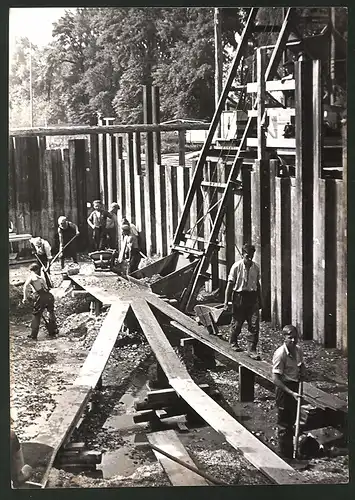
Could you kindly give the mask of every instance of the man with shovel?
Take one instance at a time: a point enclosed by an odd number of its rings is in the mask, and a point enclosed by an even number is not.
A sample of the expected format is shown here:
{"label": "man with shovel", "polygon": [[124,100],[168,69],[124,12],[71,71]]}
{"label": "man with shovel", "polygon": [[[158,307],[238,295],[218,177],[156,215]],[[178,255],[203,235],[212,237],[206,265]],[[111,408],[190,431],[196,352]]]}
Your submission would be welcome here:
{"label": "man with shovel", "polygon": [[[51,247],[48,241],[40,237],[35,237],[30,239],[30,243],[33,247],[36,255],[43,266],[45,268],[47,268],[48,264],[52,261]],[[49,269],[48,267],[48,272],[50,272]]]}
{"label": "man with shovel", "polygon": [[[298,339],[298,333],[296,328],[292,325],[286,325],[282,331],[284,338],[284,343],[274,353],[272,363],[272,367],[273,381],[276,387],[276,404],[278,411],[277,421],[278,427],[279,452],[285,458],[293,459],[298,457],[294,457],[294,428],[296,423],[296,432],[295,434],[298,441],[299,427],[300,405],[302,394],[302,386],[305,375],[305,368],[302,349],[297,345]],[[298,443],[295,443],[297,449]]]}
{"label": "man with shovel", "polygon": [[74,263],[78,265],[75,237],[79,236],[79,231],[77,225],[72,222],[68,221],[65,216],[60,216],[58,219],[58,225],[59,247],[59,251],[61,255],[61,267],[63,270],[66,257],[72,257]]}
{"label": "man with shovel", "polygon": [[30,286],[35,293],[35,300],[32,312],[31,333],[27,336],[33,340],[37,340],[41,318],[46,308],[49,314],[49,322],[45,321],[49,336],[53,338],[58,332],[55,314],[54,313],[54,297],[49,291],[46,281],[41,275],[41,269],[39,264],[35,263],[29,267],[30,273],[29,277],[27,278],[23,287],[23,298],[22,302],[25,303],[28,298],[28,290]]}

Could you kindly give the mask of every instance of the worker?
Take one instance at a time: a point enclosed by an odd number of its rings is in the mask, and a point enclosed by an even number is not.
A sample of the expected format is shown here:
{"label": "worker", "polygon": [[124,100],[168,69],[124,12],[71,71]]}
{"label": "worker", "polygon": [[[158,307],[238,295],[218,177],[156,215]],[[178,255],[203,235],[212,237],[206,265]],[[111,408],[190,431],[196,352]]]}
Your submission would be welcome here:
{"label": "worker", "polygon": [[232,266],[229,273],[225,294],[224,309],[228,311],[231,294],[232,296],[232,318],[230,336],[230,342],[232,349],[238,352],[242,350],[238,344],[238,340],[244,320],[248,322],[248,330],[247,343],[248,347],[247,352],[250,357],[259,361],[260,357],[256,351],[259,334],[259,311],[262,303],[261,298],[260,271],[258,265],[252,261],[256,250],[253,244],[244,244],[242,248],[242,259],[235,262]]}
{"label": "worker", "polygon": [[[45,269],[47,266],[50,262],[52,260],[51,247],[48,241],[40,237],[36,237],[29,240],[38,258],[41,262]],[[48,272],[50,272],[49,269]]]}
{"label": "worker", "polygon": [[23,285],[23,298],[22,302],[26,303],[28,296],[28,290],[30,285],[35,293],[35,300],[32,312],[31,333],[27,336],[33,340],[37,340],[41,317],[45,309],[47,309],[49,316],[49,321],[45,323],[50,337],[55,337],[58,332],[54,310],[54,297],[49,291],[45,280],[41,273],[40,265],[37,262],[29,266],[30,274]]}
{"label": "worker", "polygon": [[138,237],[132,230],[130,224],[123,224],[121,228],[123,237],[123,246],[125,249],[124,254],[125,258],[129,260],[129,263],[127,273],[130,274],[137,270],[141,259],[141,253],[140,253]]}
{"label": "worker", "polygon": [[110,249],[118,249],[119,231],[118,224],[118,220],[117,213],[120,208],[117,202],[113,202],[110,206],[109,212],[112,214],[112,218],[107,218],[106,225],[107,242]]}
{"label": "worker", "polygon": [[33,472],[32,467],[24,463],[23,451],[19,440],[17,435],[13,429],[14,421],[13,413],[13,409],[11,409],[10,424],[11,425],[10,432],[10,446],[11,468],[11,476],[12,486],[16,488],[17,487],[22,484],[30,478]]}
{"label": "worker", "polygon": [[129,225],[131,230],[132,234],[138,237],[139,237],[139,232],[137,228],[133,223],[129,222],[129,220],[125,217],[123,217],[121,223],[121,228],[124,225]]}
{"label": "worker", "polygon": [[80,234],[78,228],[76,224],[67,220],[66,216],[59,216],[58,221],[59,250],[61,252],[61,267],[63,270],[66,257],[71,257],[74,263],[78,264],[77,256],[76,243],[74,237]]}
{"label": "worker", "polygon": [[114,217],[111,213],[104,209],[101,200],[94,200],[93,203],[93,210],[87,219],[88,224],[93,231],[93,246],[95,251],[99,250],[103,250],[105,248],[106,232],[106,226],[107,218],[111,219]]}
{"label": "worker", "polygon": [[296,327],[292,325],[287,325],[282,329],[283,337],[283,343],[274,353],[272,363],[272,369],[273,381],[276,387],[276,404],[278,412],[277,419],[279,452],[285,458],[292,458],[293,454],[294,424],[296,419],[298,394],[298,387],[299,381],[304,379],[305,375],[305,368],[302,349],[297,345],[298,339],[298,333]]}

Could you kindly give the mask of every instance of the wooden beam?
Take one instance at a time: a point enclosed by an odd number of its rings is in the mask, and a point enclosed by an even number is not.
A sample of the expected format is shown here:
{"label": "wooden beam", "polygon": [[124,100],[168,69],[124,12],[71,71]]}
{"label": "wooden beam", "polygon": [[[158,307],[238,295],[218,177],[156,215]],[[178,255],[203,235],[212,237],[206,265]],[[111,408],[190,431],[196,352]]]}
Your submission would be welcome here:
{"label": "wooden beam", "polygon": [[[277,139],[267,136],[266,139],[266,147],[269,148],[288,148],[293,149],[296,147],[295,140],[294,138],[277,138]],[[247,138],[246,142],[246,146],[249,147],[258,147],[258,140],[259,139],[250,137],[251,138]]]}
{"label": "wooden beam", "polygon": [[[252,360],[245,352],[237,353],[229,348],[229,344],[215,336],[211,336],[205,328],[199,325],[190,317],[185,314],[181,311],[159,299],[155,294],[148,294],[144,297],[150,305],[162,312],[171,320],[171,324],[185,334],[194,338],[205,344],[237,364],[241,364],[261,377],[267,380],[272,381],[271,365],[263,361]],[[304,398],[311,403],[315,403],[322,408],[330,408],[339,411],[347,412],[347,406],[346,402],[337,397],[320,390],[308,383],[304,383]]]}
{"label": "wooden beam", "polygon": [[[280,91],[284,91],[295,90],[295,79],[290,79],[288,80],[276,80],[266,81],[265,90],[267,92]],[[259,89],[258,82],[247,83],[247,93],[257,93]],[[261,48],[257,50],[262,50]]]}
{"label": "wooden beam", "polygon": [[8,132],[10,137],[23,137],[46,136],[65,136],[99,134],[111,134],[135,132],[158,132],[167,131],[190,130],[208,130],[211,124],[207,123],[197,123],[199,122],[190,123],[184,122],[186,123],[164,124],[150,124],[114,125],[89,126],[57,127],[23,129],[12,129]]}
{"label": "wooden beam", "polygon": [[186,369],[178,358],[146,301],[137,299],[132,301],[131,305],[134,313],[142,328],[145,335],[155,354],[160,365],[165,372],[171,385],[178,393],[205,421],[226,438],[227,442],[244,455],[246,459],[276,484],[299,484],[305,481],[297,472],[262,443],[224,410],[212,399],[201,390],[190,377]]}
{"label": "wooden beam", "polygon": [[[207,481],[199,475],[183,466],[171,460],[157,451],[153,449],[153,451],[157,459],[160,463],[168,476],[170,481],[173,486],[206,486],[210,484]],[[148,434],[147,437],[150,443],[183,461],[192,467],[196,467],[193,461],[179,439],[174,430],[168,430]]]}

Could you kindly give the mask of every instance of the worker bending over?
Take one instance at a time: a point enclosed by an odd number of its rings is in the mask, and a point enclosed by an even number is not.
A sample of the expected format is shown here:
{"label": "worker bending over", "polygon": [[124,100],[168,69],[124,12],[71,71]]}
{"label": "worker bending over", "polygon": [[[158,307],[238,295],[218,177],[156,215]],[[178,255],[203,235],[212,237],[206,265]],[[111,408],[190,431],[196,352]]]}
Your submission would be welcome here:
{"label": "worker bending over", "polygon": [[88,224],[93,231],[92,238],[93,236],[93,245],[94,251],[103,250],[106,246],[106,240],[105,242],[107,236],[106,229],[107,218],[111,219],[114,217],[111,213],[104,209],[102,204],[100,200],[94,200],[93,203],[93,210],[87,219]]}
{"label": "worker bending over", "polygon": [[35,263],[29,267],[30,273],[29,277],[26,280],[23,289],[23,303],[27,302],[29,288],[31,287],[35,294],[35,300],[32,312],[31,333],[27,336],[33,340],[37,340],[42,313],[47,309],[49,316],[49,320],[46,324],[49,336],[53,338],[58,332],[54,310],[54,297],[49,291],[45,279],[42,277],[39,264]]}
{"label": "worker bending over", "polygon": [[297,345],[298,339],[298,333],[296,328],[292,325],[286,325],[282,331],[284,338],[284,342],[274,353],[272,363],[272,367],[273,381],[276,387],[275,395],[278,412],[277,419],[279,452],[285,458],[292,458],[293,454],[294,426],[296,418],[298,393],[298,387],[299,381],[304,379],[305,375],[305,368],[302,349]]}
{"label": "worker bending over", "polygon": [[130,274],[137,270],[141,259],[141,255],[139,247],[138,235],[134,234],[129,223],[121,226],[123,238],[124,257],[129,260],[128,270],[128,274]]}
{"label": "worker bending over", "polygon": [[[41,262],[44,268],[47,268],[47,266],[50,262],[52,260],[51,247],[48,241],[40,237],[30,238],[30,243],[32,246],[38,258]],[[48,272],[50,272],[49,269]]]}
{"label": "worker bending over", "polygon": [[230,343],[233,350],[238,351],[242,350],[238,344],[238,340],[244,321],[248,322],[248,334],[247,338],[248,350],[248,355],[254,359],[261,359],[256,351],[259,335],[259,310],[261,307],[261,297],[260,274],[259,268],[257,264],[253,262],[255,247],[249,244],[245,244],[242,248],[242,259],[234,263],[231,268],[229,274],[225,294],[224,309],[228,310],[228,304],[232,294],[232,318],[230,336]]}
{"label": "worker bending over", "polygon": [[75,236],[79,235],[78,227],[75,223],[68,221],[65,216],[59,216],[58,221],[59,250],[61,253],[61,267],[63,270],[66,257],[71,257],[74,263],[78,264],[77,258],[77,254]]}

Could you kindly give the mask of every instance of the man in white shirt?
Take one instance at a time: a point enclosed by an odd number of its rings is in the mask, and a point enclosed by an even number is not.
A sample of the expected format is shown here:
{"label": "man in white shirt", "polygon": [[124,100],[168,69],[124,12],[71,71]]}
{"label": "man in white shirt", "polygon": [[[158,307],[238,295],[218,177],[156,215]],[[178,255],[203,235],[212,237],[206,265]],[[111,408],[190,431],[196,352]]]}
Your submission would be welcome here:
{"label": "man in white shirt", "polygon": [[292,325],[286,325],[283,329],[284,343],[274,352],[272,366],[273,381],[276,387],[275,395],[278,412],[277,422],[278,426],[279,451],[282,456],[286,458],[292,458],[293,454],[293,446],[294,426],[296,418],[299,381],[305,377],[305,369],[302,349],[297,345],[298,339],[298,333],[296,328]]}
{"label": "man in white shirt", "polygon": [[44,310],[47,309],[49,316],[49,321],[45,323],[50,337],[54,337],[58,332],[54,310],[54,296],[49,291],[45,279],[41,276],[41,272],[39,264],[31,264],[29,268],[30,274],[26,280],[23,289],[23,303],[27,302],[29,288],[31,287],[35,294],[35,300],[32,312],[31,333],[27,336],[33,340],[37,340],[41,317]]}
{"label": "man in white shirt", "polygon": [[30,238],[30,243],[33,247],[38,258],[41,262],[43,264],[44,268],[47,268],[48,263],[51,261],[52,257],[51,251],[51,247],[48,241],[40,237]]}
{"label": "man in white shirt", "polygon": [[248,354],[251,358],[259,360],[260,358],[256,351],[259,334],[259,310],[261,307],[260,271],[258,265],[253,262],[253,258],[255,253],[255,246],[246,243],[242,248],[242,259],[234,263],[231,268],[229,274],[225,294],[224,308],[228,310],[228,304],[232,294],[232,313],[233,317],[231,325],[230,342],[232,349],[236,351],[241,351],[237,340],[245,320],[248,324],[248,334],[247,338],[248,350]]}

